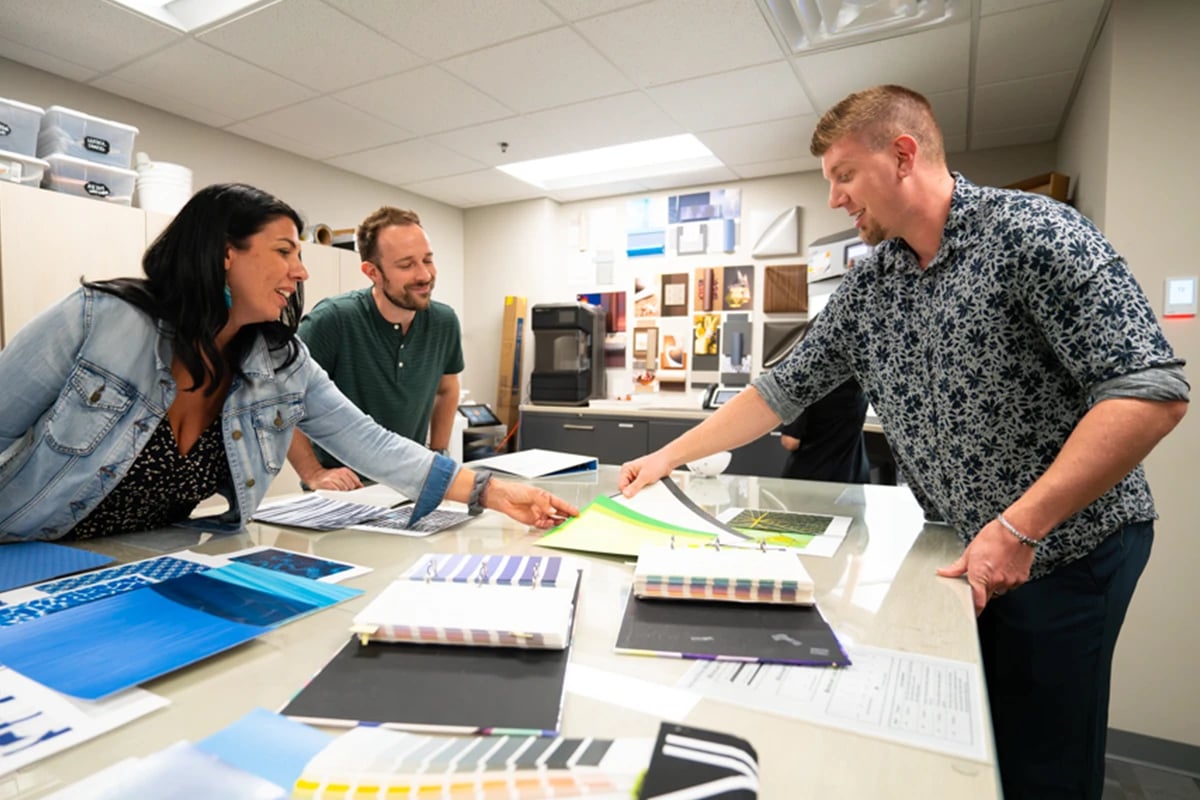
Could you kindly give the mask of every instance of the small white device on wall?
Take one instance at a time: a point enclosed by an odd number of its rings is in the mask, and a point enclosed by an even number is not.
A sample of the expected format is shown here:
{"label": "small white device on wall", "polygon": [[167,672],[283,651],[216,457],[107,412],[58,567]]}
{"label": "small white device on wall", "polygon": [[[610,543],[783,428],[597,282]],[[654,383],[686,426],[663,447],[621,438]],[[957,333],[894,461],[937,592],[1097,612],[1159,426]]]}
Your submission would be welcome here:
{"label": "small white device on wall", "polygon": [[1195,318],[1197,311],[1197,277],[1192,275],[1187,277],[1174,277],[1165,279],[1164,308],[1163,314],[1165,318]]}

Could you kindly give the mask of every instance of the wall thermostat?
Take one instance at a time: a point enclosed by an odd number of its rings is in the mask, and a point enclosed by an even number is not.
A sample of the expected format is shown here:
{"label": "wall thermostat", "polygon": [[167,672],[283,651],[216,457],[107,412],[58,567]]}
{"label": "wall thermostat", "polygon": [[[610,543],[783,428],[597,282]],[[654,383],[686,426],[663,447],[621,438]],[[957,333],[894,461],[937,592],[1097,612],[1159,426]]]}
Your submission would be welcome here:
{"label": "wall thermostat", "polygon": [[1197,276],[1192,276],[1167,278],[1165,282],[1164,303],[1164,318],[1180,318],[1195,317],[1197,313]]}

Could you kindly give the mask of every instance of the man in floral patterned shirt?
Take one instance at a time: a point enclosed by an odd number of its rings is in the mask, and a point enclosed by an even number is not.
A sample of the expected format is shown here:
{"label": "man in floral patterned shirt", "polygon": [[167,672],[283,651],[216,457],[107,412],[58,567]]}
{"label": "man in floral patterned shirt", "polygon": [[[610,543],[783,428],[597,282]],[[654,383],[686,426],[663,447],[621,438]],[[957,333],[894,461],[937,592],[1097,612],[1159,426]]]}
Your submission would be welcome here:
{"label": "man in floral patterned shirt", "polygon": [[976,610],[1005,796],[1101,798],[1111,665],[1119,628],[1150,551],[1156,513],[1140,462],[1184,415],[1189,391],[1181,367],[1124,260],[1090,222],[1071,208],[1041,196],[976,186],[946,167],[942,138],[926,98],[901,87],[881,86],[851,95],[823,115],[811,142],[831,187],[829,205],[849,212],[863,240],[878,247],[846,276],[810,333],[784,361],[696,428],[644,458],[623,465],[620,485],[628,495],[695,457],[741,445],[771,430],[851,376],[861,383],[880,417],[900,469],[923,505],[937,509],[967,545],[962,556],[939,574],[967,577]]}

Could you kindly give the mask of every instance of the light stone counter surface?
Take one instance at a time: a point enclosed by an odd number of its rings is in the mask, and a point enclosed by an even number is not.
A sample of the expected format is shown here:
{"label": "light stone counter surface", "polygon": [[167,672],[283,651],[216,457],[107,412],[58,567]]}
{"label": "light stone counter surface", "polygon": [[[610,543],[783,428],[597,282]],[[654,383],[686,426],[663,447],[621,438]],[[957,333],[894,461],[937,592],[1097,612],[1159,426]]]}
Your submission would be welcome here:
{"label": "light stone counter surface", "polygon": [[[198,536],[184,531],[155,532],[87,542],[87,546],[129,561],[188,546],[209,553],[231,552],[260,543],[369,566],[375,571],[345,584],[366,590],[363,596],[282,627],[254,641],[144,686],[172,700],[170,707],[0,779],[0,799],[36,798],[128,756],[144,756],[183,738],[196,742],[236,720],[255,706],[277,711],[347,641],[351,617],[423,551],[563,553],[536,547],[540,534],[491,511],[457,529],[423,539],[353,531],[303,532],[254,523],[242,534],[223,537]],[[934,576],[935,567],[952,562],[962,548],[949,528],[926,524],[908,489],[731,476],[704,479],[678,472],[675,479],[695,501],[714,513],[726,507],[779,508],[851,516],[855,522],[835,557],[804,559],[817,587],[818,606],[843,643],[874,645],[964,661],[981,670],[974,618],[966,583]],[[979,763],[703,698],[682,722],[743,736],[757,749],[763,798],[997,798],[999,793],[990,732],[986,745],[991,763]],[[693,662],[617,654],[612,649],[633,572],[626,559],[579,556],[586,562],[570,662],[606,673],[672,688]],[[561,728],[567,736],[655,736],[660,720],[651,712],[568,691]],[[600,492],[614,492],[617,468],[602,467],[599,472],[541,482],[550,490],[582,507]],[[393,690],[405,691],[399,677]]]}

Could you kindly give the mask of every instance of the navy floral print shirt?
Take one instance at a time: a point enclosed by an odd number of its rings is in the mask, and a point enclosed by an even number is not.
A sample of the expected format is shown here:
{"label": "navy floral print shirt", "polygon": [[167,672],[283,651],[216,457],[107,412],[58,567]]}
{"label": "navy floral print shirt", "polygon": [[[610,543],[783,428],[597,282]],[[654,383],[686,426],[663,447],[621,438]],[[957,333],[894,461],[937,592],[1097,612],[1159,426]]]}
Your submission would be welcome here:
{"label": "navy floral print shirt", "polygon": [[[852,375],[861,383],[878,415],[902,473],[927,512],[951,524],[965,543],[1043,474],[1091,403],[1092,386],[1150,368],[1180,365],[1128,265],[1090,221],[1070,207],[1035,194],[976,186],[958,174],[939,251],[924,271],[903,239],[887,239],[848,274],[807,336],[789,357],[753,384],[784,422]],[[1149,488],[1140,464],[1105,495],[1055,528],[1036,551],[1031,580],[1090,552],[1107,536],[1128,523],[1157,518]]]}

